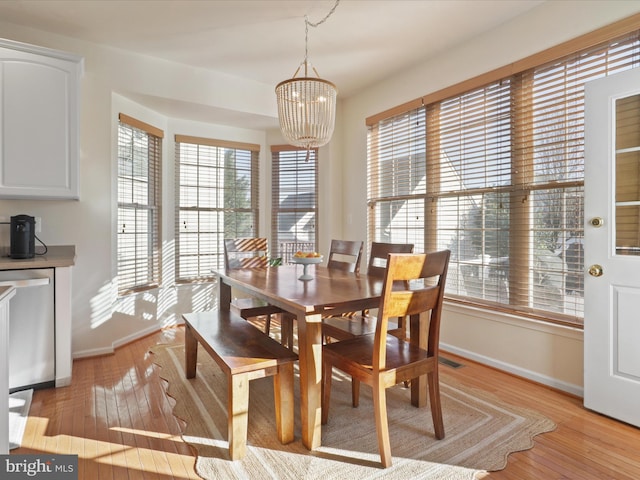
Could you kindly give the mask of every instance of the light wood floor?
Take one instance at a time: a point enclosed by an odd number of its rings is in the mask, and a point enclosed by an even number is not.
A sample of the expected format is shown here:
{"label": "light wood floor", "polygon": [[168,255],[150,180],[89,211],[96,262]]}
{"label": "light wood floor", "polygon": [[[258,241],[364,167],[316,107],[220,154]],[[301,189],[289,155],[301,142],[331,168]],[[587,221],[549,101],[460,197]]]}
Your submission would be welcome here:
{"label": "light wood floor", "polygon": [[[158,377],[159,369],[153,362],[148,350],[154,344],[184,342],[183,328],[175,328],[156,333],[117,350],[114,355],[74,361],[72,386],[35,391],[22,448],[10,451],[14,454],[44,453],[79,454],[79,480],[169,479],[197,479],[192,451],[180,438],[182,424],[171,413],[173,401],[164,394],[165,382]],[[484,476],[490,480],[538,479],[613,480],[640,480],[640,430],[588,411],[582,407],[581,400],[446,353],[447,358],[461,362],[464,366],[458,369],[442,366],[448,373],[469,386],[489,391],[505,401],[536,410],[552,419],[558,426],[556,431],[536,437],[534,449],[510,455],[507,469]]]}

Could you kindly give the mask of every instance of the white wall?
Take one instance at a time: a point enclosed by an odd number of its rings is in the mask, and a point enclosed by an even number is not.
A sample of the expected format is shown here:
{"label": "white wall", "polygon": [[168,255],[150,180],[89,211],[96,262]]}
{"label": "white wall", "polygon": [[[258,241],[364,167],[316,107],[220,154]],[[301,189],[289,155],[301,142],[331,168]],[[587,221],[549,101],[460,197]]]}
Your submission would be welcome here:
{"label": "white wall", "polygon": [[[376,85],[345,101],[343,107],[342,178],[347,179],[349,188],[343,188],[343,200],[344,236],[356,236],[366,231],[366,167],[366,135],[365,118],[398,105],[521,59],[640,11],[640,1],[549,1],[514,20],[469,42]],[[576,394],[582,394],[583,375],[582,331],[449,304],[443,317],[442,336],[442,348]]]}

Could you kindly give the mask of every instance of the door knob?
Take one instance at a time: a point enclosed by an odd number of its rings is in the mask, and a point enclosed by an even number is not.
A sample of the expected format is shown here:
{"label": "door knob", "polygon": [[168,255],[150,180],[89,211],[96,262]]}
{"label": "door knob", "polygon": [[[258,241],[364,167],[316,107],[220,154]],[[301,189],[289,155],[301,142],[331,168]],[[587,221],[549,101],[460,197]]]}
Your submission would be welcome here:
{"label": "door knob", "polygon": [[594,227],[600,227],[604,225],[604,222],[603,218],[599,217],[594,217],[588,222]]}
{"label": "door knob", "polygon": [[596,264],[589,266],[588,272],[591,276],[598,277],[602,276],[603,274],[603,269],[601,265]]}

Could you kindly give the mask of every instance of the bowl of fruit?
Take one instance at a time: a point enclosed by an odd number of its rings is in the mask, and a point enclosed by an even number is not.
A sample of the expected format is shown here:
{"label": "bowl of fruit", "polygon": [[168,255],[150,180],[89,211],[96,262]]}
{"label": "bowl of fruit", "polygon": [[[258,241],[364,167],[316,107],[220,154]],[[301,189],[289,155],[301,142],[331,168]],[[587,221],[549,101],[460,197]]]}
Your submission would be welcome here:
{"label": "bowl of fruit", "polygon": [[323,257],[320,253],[316,252],[308,252],[298,251],[293,255],[292,260],[293,262],[303,264],[316,264],[322,262]]}
{"label": "bowl of fruit", "polygon": [[317,252],[309,252],[297,251],[292,257],[292,261],[295,263],[302,264],[304,269],[303,271],[303,275],[298,278],[301,280],[311,280],[313,277],[309,275],[307,269],[309,264],[318,264],[322,262],[323,256]]}

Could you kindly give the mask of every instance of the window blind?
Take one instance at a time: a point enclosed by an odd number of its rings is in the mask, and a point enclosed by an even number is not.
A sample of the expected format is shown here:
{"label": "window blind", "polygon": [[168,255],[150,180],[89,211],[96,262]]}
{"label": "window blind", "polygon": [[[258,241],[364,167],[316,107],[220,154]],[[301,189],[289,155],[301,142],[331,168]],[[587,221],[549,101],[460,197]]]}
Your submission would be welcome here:
{"label": "window blind", "polygon": [[118,293],[122,294],[155,287],[160,283],[160,198],[161,152],[163,131],[120,113],[118,129],[118,194],[117,257],[118,281]]}
{"label": "window blind", "polygon": [[432,187],[431,208],[435,213],[432,222],[438,226],[436,232],[437,248],[450,248],[454,262],[450,265],[448,281],[450,293],[462,293],[468,296],[508,303],[506,289],[500,288],[504,279],[503,265],[509,268],[509,238],[512,231],[509,198],[513,183],[512,170],[511,108],[512,82],[505,79],[428,107],[428,113],[432,127],[428,132],[427,142],[431,145],[428,177],[439,178],[438,184]]}
{"label": "window blind", "polygon": [[426,120],[424,107],[402,114],[380,123],[369,130],[368,158],[376,160],[368,162],[368,197],[370,236],[375,241],[390,243],[413,243],[415,251],[424,251],[425,241],[425,197],[427,189],[426,180]]}
{"label": "window blind", "polygon": [[258,171],[259,145],[241,143],[180,135],[176,135],[176,276],[178,283],[213,279],[212,269],[224,267],[224,238],[257,236],[258,214]]}
{"label": "window blind", "polygon": [[584,85],[587,81],[639,66],[640,45],[638,31],[433,103],[377,121],[369,127],[368,160],[369,237],[377,241],[412,241],[419,252],[445,248],[452,249],[447,288],[449,298],[575,325],[582,325],[583,311]]}
{"label": "window blind", "polygon": [[317,176],[317,148],[309,151],[290,146],[272,146],[272,217],[271,256],[283,258],[283,263],[288,263],[295,252],[299,250],[306,251],[315,251],[317,243],[317,218],[318,214],[317,201],[318,189]]}

